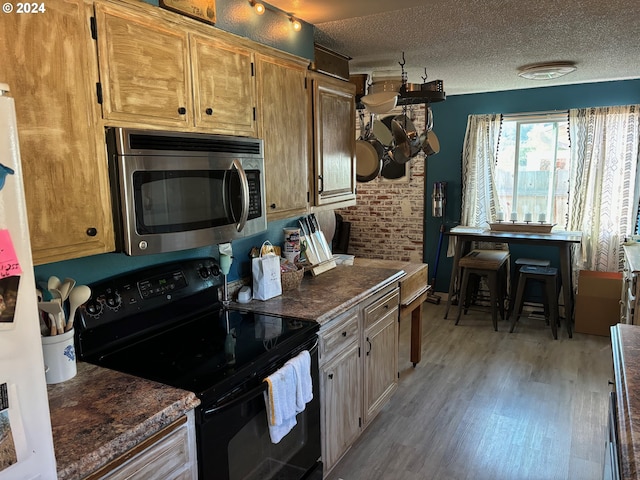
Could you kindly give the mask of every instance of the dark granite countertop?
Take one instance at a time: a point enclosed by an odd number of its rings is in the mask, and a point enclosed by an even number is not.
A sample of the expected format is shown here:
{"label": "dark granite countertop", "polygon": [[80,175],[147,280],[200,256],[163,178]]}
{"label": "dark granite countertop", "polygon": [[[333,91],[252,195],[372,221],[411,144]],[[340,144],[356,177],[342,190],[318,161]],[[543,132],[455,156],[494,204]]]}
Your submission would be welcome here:
{"label": "dark granite countertop", "polygon": [[77,362],[77,376],[64,382],[47,386],[57,470],[59,480],[71,480],[83,478],[125,452],[197,406],[201,402],[193,393],[82,362]]}
{"label": "dark granite countertop", "polygon": [[286,291],[281,295],[265,301],[253,300],[245,304],[232,302],[232,308],[243,309],[261,313],[285,316],[291,316],[304,319],[314,320],[321,324],[326,323],[382,288],[400,280],[406,273],[400,268],[385,268],[358,266],[338,265],[337,267],[314,277],[310,273],[306,273],[299,287],[295,289]]}
{"label": "dark granite countertop", "polygon": [[[58,476],[60,480],[73,480],[83,478],[119,456],[198,405],[200,400],[192,393],[79,361],[77,376],[62,383],[48,386],[49,402]],[[234,308],[314,320],[322,324],[334,318],[379,290],[400,280],[406,273],[400,268],[387,268],[340,265],[315,277],[306,274],[300,286],[268,301],[253,300],[247,304],[232,303]]]}
{"label": "dark granite countertop", "polygon": [[611,336],[616,386],[618,445],[620,459],[620,475],[622,480],[640,479],[640,472],[638,468],[638,460],[640,460],[640,326],[621,324],[617,324],[611,328]]}

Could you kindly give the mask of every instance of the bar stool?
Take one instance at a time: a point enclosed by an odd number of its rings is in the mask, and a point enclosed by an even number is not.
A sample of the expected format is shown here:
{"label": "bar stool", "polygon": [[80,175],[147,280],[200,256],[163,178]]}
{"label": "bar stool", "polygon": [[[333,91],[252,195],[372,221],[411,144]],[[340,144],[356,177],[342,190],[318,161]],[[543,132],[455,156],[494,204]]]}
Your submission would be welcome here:
{"label": "bar stool", "polygon": [[[557,327],[559,323],[558,293],[557,286],[558,273],[556,268],[552,267],[547,267],[527,265],[521,268],[520,271],[514,308],[511,314],[512,319],[511,322],[510,333],[514,331],[515,325],[521,315],[523,307],[523,295],[528,280],[536,281],[543,283],[544,301],[544,313],[547,324],[551,324],[552,333],[555,340],[558,336]],[[567,324],[567,331],[570,338],[572,337],[571,328],[569,321]]]}
{"label": "bar stool", "polygon": [[508,264],[509,252],[501,250],[473,250],[458,262],[462,272],[462,279],[459,297],[459,305],[458,312],[455,324],[458,325],[463,309],[466,315],[470,301],[470,292],[469,283],[471,276],[480,277],[486,277],[489,290],[493,326],[495,331],[498,331],[497,322],[498,309],[502,318],[504,318],[504,301],[506,289],[506,265]]}
{"label": "bar stool", "polygon": [[548,267],[552,264],[549,259],[517,258],[514,263],[515,267],[511,275],[510,288],[510,298],[508,312],[508,317],[510,317],[513,311],[515,295],[516,295],[520,270],[522,267],[527,265],[532,266]]}

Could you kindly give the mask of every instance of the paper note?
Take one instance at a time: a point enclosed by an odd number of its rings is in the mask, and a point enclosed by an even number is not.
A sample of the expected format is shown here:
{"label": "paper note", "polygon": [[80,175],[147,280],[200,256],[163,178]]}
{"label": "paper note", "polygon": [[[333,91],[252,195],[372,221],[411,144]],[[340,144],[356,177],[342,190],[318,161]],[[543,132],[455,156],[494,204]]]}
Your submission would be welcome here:
{"label": "paper note", "polygon": [[9,231],[5,229],[6,230],[0,230],[0,278],[5,278],[11,276],[21,275],[22,271],[17,258],[12,240]]}

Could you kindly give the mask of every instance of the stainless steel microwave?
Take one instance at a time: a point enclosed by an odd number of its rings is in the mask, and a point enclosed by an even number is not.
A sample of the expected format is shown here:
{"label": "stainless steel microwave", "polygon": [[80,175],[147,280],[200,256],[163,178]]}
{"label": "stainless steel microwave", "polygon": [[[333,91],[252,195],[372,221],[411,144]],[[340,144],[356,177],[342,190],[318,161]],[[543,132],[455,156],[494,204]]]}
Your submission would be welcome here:
{"label": "stainless steel microwave", "polygon": [[213,135],[139,130],[120,128],[108,128],[106,132],[117,249],[131,255],[156,254],[188,249],[227,242],[252,235],[266,230],[263,142],[259,139]]}

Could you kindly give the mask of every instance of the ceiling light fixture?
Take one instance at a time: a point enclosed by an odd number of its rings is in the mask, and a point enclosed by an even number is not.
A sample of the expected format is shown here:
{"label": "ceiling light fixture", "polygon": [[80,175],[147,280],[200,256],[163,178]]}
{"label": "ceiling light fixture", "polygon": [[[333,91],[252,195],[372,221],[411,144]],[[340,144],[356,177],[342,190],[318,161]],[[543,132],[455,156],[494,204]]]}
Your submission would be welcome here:
{"label": "ceiling light fixture", "polygon": [[268,5],[255,0],[248,0],[248,2],[255,11],[257,15],[262,15],[268,10],[280,15],[285,16],[291,22],[293,30],[297,32],[301,31],[302,27],[302,22],[297,19],[290,13],[282,11]]}
{"label": "ceiling light fixture", "polygon": [[254,0],[250,0],[249,2],[250,4],[254,9],[258,15],[260,15],[264,14],[265,10],[266,10],[265,5],[261,3]]}
{"label": "ceiling light fixture", "polygon": [[528,79],[537,80],[545,80],[558,78],[568,74],[576,70],[575,64],[571,62],[546,62],[548,63],[543,63],[524,66],[519,68],[518,76]]}
{"label": "ceiling light fixture", "polygon": [[298,32],[300,31],[302,27],[301,22],[296,19],[292,16],[288,18],[291,21],[294,31]]}

